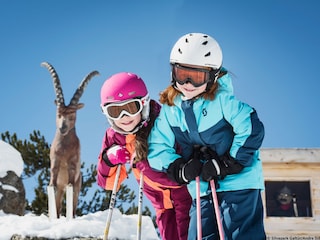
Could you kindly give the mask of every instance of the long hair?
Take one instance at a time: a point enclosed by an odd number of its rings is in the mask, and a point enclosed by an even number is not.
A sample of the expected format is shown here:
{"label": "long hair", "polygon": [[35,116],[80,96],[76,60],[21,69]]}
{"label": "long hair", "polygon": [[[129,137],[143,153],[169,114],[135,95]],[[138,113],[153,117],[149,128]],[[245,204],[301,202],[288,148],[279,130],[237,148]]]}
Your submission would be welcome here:
{"label": "long hair", "polygon": [[[167,87],[164,91],[160,93],[160,98],[159,100],[161,104],[166,104],[170,106],[174,106],[174,99],[175,99],[177,95],[181,94],[182,93],[178,90],[171,84],[171,85]],[[218,89],[218,83],[216,80],[209,89],[198,96],[199,98],[200,96],[203,97],[205,99],[209,100],[213,100],[215,97],[216,93]],[[218,78],[219,78],[227,74],[227,70],[224,70],[224,69],[220,71]]]}
{"label": "long hair", "polygon": [[142,127],[136,134],[135,148],[136,152],[136,156],[133,162],[137,162],[142,160],[147,159],[148,151],[148,137],[152,127],[153,127],[154,123],[154,122],[160,111],[160,105],[153,100],[150,100],[150,109],[149,120],[147,123],[147,125]]}

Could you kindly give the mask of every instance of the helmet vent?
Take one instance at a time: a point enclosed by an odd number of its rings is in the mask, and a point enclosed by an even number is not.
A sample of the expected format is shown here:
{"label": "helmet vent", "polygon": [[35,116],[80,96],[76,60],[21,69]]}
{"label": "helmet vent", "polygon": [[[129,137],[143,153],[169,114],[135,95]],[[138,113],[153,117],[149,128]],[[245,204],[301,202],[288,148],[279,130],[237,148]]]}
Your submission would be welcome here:
{"label": "helmet vent", "polygon": [[182,53],[182,52],[180,48],[179,47],[178,51],[181,55]]}
{"label": "helmet vent", "polygon": [[211,52],[209,52],[203,56],[207,57],[211,55]]}
{"label": "helmet vent", "polygon": [[207,45],[208,41],[205,41],[201,44],[203,45]]}

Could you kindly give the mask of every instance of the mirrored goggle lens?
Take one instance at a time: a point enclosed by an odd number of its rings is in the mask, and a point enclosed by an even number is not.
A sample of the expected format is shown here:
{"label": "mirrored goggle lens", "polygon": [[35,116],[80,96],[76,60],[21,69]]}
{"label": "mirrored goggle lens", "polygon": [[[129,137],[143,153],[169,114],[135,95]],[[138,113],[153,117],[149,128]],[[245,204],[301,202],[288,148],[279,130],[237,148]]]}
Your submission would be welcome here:
{"label": "mirrored goggle lens", "polygon": [[139,99],[135,99],[121,103],[116,103],[108,104],[102,107],[103,111],[107,116],[108,117],[114,120],[120,119],[123,115],[134,116],[141,112],[143,108],[142,103]]}
{"label": "mirrored goggle lens", "polygon": [[176,64],[177,65],[173,65],[173,67],[172,71],[174,80],[178,82],[178,83],[182,85],[188,82],[190,82],[193,86],[198,87],[210,81],[210,70],[194,68],[184,67],[181,66]]}

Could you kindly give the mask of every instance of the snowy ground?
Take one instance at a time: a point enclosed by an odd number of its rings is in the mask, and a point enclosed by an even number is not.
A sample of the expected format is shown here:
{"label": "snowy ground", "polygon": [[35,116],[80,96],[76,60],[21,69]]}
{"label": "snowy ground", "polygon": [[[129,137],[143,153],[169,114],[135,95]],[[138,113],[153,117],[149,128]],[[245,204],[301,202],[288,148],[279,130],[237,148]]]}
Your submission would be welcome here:
{"label": "snowy ground", "polygon": [[[95,237],[103,239],[108,211],[106,210],[86,215],[69,220],[64,217],[57,219],[51,220],[45,215],[38,216],[31,214],[27,214],[24,216],[19,216],[10,214],[6,214],[0,211],[0,240],[9,240],[13,234],[17,234],[22,236],[43,237],[52,239],[56,239],[78,237]],[[108,239],[121,239],[126,240],[137,239],[137,215],[122,215],[118,209],[114,209],[112,216],[112,221],[110,226]],[[143,216],[142,219],[141,236],[141,240],[160,240],[153,225],[151,218],[147,216]]]}
{"label": "snowy ground", "polygon": [[[6,214],[0,209],[0,240],[9,240],[13,234],[24,236],[43,237],[52,239],[56,239],[78,237],[94,237],[103,238],[108,214],[108,210],[98,212],[89,214],[69,220],[64,217],[52,220],[45,215],[37,216],[30,213],[23,216],[19,216],[11,214]],[[108,239],[117,239],[126,240],[137,239],[137,225],[138,215],[122,215],[118,209],[113,210],[111,225],[109,230]],[[23,170],[23,161],[19,152],[10,145],[0,139],[0,177],[4,177],[7,173],[8,170],[14,171],[19,177]],[[151,219],[149,216],[142,216],[141,240],[159,240],[158,236]],[[11,186],[4,185],[0,184],[4,188],[11,189]],[[16,191],[16,189],[12,189],[12,191]],[[2,197],[0,194],[0,201]]]}

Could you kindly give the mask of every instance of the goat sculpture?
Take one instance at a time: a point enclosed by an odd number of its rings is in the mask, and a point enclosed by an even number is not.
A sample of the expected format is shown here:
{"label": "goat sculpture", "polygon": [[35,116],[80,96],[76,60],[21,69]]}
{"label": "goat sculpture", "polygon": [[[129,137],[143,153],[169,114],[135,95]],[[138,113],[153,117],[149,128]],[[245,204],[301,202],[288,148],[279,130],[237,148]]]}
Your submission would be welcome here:
{"label": "goat sculpture", "polygon": [[94,76],[99,74],[98,70],[90,73],[84,78],[75,92],[69,104],[70,105],[65,105],[63,93],[59,77],[53,66],[46,62],[40,64],[47,68],[50,73],[53,80],[54,88],[56,97],[55,102],[57,106],[56,115],[56,133],[50,148],[50,181],[49,186],[53,187],[54,191],[56,217],[59,218],[62,207],[62,203],[67,186],[72,186],[72,217],[75,216],[78,199],[82,183],[80,153],[80,142],[75,130],[76,114],[77,110],[81,109],[85,105],[82,103],[78,103],[88,83]]}

